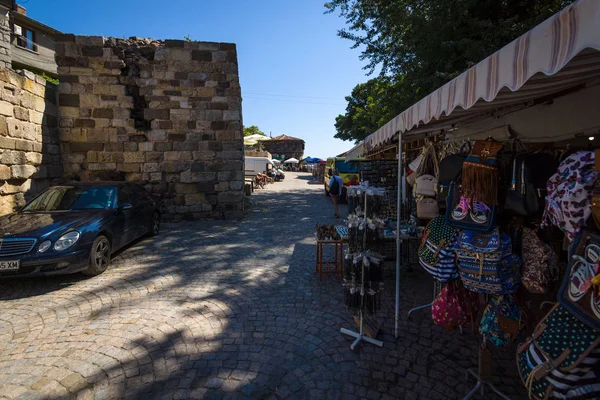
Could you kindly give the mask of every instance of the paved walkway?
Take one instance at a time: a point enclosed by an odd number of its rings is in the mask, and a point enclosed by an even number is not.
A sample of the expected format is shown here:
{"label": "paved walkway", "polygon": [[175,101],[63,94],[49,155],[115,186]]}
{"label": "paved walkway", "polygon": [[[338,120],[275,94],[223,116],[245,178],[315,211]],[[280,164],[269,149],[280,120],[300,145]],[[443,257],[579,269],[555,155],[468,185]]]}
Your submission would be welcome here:
{"label": "paved walkway", "polygon": [[[140,241],[117,256],[110,270],[100,276],[87,279],[79,275],[36,280],[0,281],[0,397],[25,399],[190,398],[315,398],[422,399],[461,398],[473,384],[464,377],[464,369],[476,364],[476,335],[444,332],[432,324],[428,310],[416,314],[412,321],[401,320],[401,337],[396,341],[392,335],[393,283],[387,285],[389,292],[382,315],[384,348],[361,344],[354,352],[349,349],[351,339],[339,334],[339,327],[355,328],[351,316],[343,307],[339,278],[330,275],[320,283],[314,272],[314,245],[312,237],[316,223],[334,223],[332,207],[321,185],[308,185],[308,174],[286,173],[286,180],[254,193],[248,218],[239,222],[198,222],[168,226],[157,238]],[[403,274],[403,316],[410,307],[430,301],[430,280],[418,269]],[[514,352],[506,352],[496,369],[497,383],[513,398],[520,398],[523,392],[515,375]]]}

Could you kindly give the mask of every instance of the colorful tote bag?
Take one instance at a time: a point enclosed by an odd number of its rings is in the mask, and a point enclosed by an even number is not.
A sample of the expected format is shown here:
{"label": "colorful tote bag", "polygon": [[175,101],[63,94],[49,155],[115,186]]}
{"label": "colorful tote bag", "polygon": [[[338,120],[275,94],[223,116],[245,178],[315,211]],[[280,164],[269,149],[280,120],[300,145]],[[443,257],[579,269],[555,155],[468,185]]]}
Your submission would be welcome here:
{"label": "colorful tote bag", "polygon": [[562,306],[593,329],[600,330],[600,234],[587,230],[583,230],[576,239],[570,249],[569,265],[561,286],[558,298]]}
{"label": "colorful tote bag", "polygon": [[444,216],[436,216],[426,227],[422,241],[418,251],[420,265],[436,279],[441,282],[447,282],[459,278],[458,269],[456,263],[456,256],[454,246],[458,232],[446,223]]}
{"label": "colorful tote bag", "polygon": [[540,239],[534,230],[524,227],[522,235],[522,284],[530,293],[542,294],[547,292],[551,286],[558,278],[559,271],[558,264],[558,257],[551,247],[549,246]]}
{"label": "colorful tote bag", "polygon": [[561,162],[557,172],[548,180],[547,189],[548,193],[542,221],[542,227],[554,225],[563,231],[569,240],[573,241],[578,232],[585,226],[592,213],[592,193],[598,174],[595,168],[595,156],[593,151],[580,151],[571,155]]}
{"label": "colorful tote bag", "polygon": [[456,246],[460,277],[467,289],[476,292],[491,294],[506,294],[516,292],[520,281],[520,271],[521,261],[518,256],[512,254],[511,238],[505,234],[501,234],[497,228],[488,233],[463,230],[459,236]]}
{"label": "colorful tote bag", "polygon": [[517,363],[520,375],[531,399],[600,399],[600,332],[586,325],[560,305],[556,304],[547,316],[539,322],[534,331],[533,336],[524,343],[519,345],[517,352]]}
{"label": "colorful tote bag", "polygon": [[469,323],[473,324],[473,321],[478,312],[478,295],[465,289],[460,280],[455,280],[444,285],[440,293],[434,300],[432,306],[432,319],[435,324],[445,327],[447,331],[451,331],[455,327],[463,326]]}
{"label": "colorful tote bag", "polygon": [[521,312],[512,295],[503,295],[499,296],[492,296],[484,310],[480,324],[479,332],[483,337],[484,341],[489,341],[497,347],[503,347],[509,345],[516,337],[522,326],[521,321]]}

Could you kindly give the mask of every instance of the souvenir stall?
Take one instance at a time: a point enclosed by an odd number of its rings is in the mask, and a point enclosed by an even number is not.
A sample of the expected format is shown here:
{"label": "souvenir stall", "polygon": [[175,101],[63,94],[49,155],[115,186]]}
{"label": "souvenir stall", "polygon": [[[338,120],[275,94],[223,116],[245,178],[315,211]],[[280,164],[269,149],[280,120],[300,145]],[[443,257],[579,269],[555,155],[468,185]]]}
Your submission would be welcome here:
{"label": "souvenir stall", "polygon": [[[478,380],[466,399],[487,387],[503,398],[508,398],[492,385],[492,347],[516,348],[516,367],[529,398],[600,398],[600,216],[600,183],[597,177],[600,164],[600,117],[597,111],[600,92],[600,3],[593,0],[579,0],[412,106],[366,139],[362,144],[368,150],[387,145],[396,136],[402,149],[402,141],[443,135],[443,142],[431,141],[424,146],[421,158],[410,181],[406,182],[406,152],[398,160],[398,233],[408,186],[414,186],[417,213],[429,220],[419,250],[419,262],[442,287],[431,306],[433,322],[448,329],[470,325],[478,332],[478,371],[470,373]],[[401,236],[397,242],[396,287],[396,333],[399,328]],[[531,296],[548,299],[532,307]],[[443,151],[451,143],[453,150]]]}

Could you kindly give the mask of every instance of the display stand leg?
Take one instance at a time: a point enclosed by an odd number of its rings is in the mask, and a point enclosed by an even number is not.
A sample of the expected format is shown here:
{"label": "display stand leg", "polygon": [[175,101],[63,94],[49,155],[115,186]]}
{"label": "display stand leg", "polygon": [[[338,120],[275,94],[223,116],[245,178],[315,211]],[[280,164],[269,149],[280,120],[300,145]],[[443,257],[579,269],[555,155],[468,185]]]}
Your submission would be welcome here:
{"label": "display stand leg", "polygon": [[[433,299],[435,299],[440,292],[441,290],[441,283],[435,279],[434,283],[433,294]],[[413,308],[409,310],[407,317],[408,318],[412,312],[419,310],[428,308],[432,306],[433,302],[428,304],[416,307]]]}
{"label": "display stand leg", "polygon": [[465,396],[463,400],[467,400],[472,398],[476,394],[478,390],[481,390],[481,394],[484,395],[485,387],[488,387],[500,397],[505,400],[509,400],[511,399],[495,388],[494,385],[489,382],[484,380],[471,370],[467,370],[467,373],[476,378],[477,382],[471,391]]}
{"label": "display stand leg", "polygon": [[359,332],[355,332],[345,328],[341,328],[340,331],[341,333],[355,338],[354,342],[353,342],[350,347],[353,351],[357,344],[362,340],[368,343],[370,343],[383,348],[383,342],[369,337],[363,334],[363,316],[361,311],[360,316],[360,325]]}

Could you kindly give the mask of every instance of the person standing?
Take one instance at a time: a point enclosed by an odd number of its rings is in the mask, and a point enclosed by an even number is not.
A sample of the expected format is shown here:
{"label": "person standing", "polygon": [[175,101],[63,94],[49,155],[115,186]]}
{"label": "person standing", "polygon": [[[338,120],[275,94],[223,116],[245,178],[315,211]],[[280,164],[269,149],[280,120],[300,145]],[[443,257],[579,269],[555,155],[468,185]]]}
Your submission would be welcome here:
{"label": "person standing", "polygon": [[337,171],[333,171],[333,169],[329,169],[329,175],[331,175],[331,179],[329,183],[330,192],[330,196],[332,200],[334,207],[335,214],[335,218],[340,218],[339,213],[338,206],[342,193],[343,183],[342,179]]}

